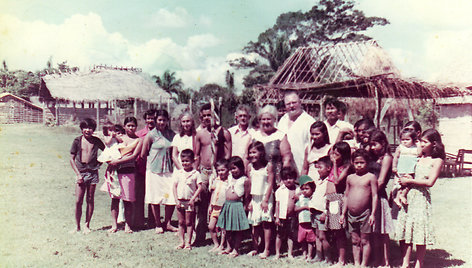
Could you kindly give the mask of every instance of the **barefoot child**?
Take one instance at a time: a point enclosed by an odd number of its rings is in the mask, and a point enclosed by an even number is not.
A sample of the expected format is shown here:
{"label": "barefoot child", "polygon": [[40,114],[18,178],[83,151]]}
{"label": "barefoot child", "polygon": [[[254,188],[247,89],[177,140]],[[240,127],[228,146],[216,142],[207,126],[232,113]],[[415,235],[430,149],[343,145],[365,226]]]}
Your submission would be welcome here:
{"label": "barefoot child", "polygon": [[[401,140],[401,144],[397,148],[393,158],[392,171],[396,176],[396,178],[402,177],[405,175],[413,175],[415,171],[415,167],[418,159],[418,149],[416,145],[417,140],[417,136],[416,132],[407,130],[403,130],[400,135]],[[392,193],[397,190],[393,201],[399,206],[408,204],[406,197],[409,189],[406,187],[401,187],[397,179],[392,191]]]}
{"label": "barefoot child", "polygon": [[80,125],[82,135],[74,139],[70,151],[71,155],[70,162],[72,168],[76,175],[76,203],[75,211],[76,227],[75,232],[79,232],[81,229],[80,223],[82,212],[82,207],[84,195],[86,194],[86,203],[87,203],[84,233],[90,233],[90,223],[94,208],[94,196],[96,185],[99,182],[98,171],[100,164],[97,160],[98,149],[103,150],[105,149],[105,145],[100,139],[92,135],[96,128],[96,123],[93,119],[87,118],[79,123]]}
{"label": "barefoot child", "polygon": [[217,177],[212,181],[210,181],[210,190],[212,193],[210,201],[209,229],[210,233],[214,246],[209,252],[219,251],[221,252],[224,248],[225,238],[225,234],[224,229],[221,233],[221,241],[218,241],[217,233],[217,229],[216,225],[223,205],[226,200],[225,194],[228,186],[229,162],[225,159],[221,159],[216,162],[215,166]]}
{"label": "barefoot child", "polygon": [[249,205],[249,211],[248,218],[249,222],[252,226],[252,230],[253,250],[247,254],[253,256],[258,253],[262,247],[264,248],[262,253],[258,254],[260,258],[264,259],[268,257],[269,253],[271,234],[271,224],[273,220],[273,199],[274,175],[272,163],[267,161],[266,157],[264,143],[256,141],[249,146],[248,151],[249,159],[250,163],[248,167],[249,171],[248,172],[251,185],[251,201]]}
{"label": "barefoot child", "polygon": [[315,189],[315,185],[312,179],[308,175],[304,175],[299,178],[299,182],[302,194],[296,204],[295,210],[298,214],[298,219],[299,223],[298,230],[298,241],[302,246],[304,259],[309,262],[312,260],[313,252],[313,246],[316,240],[316,236],[314,231],[311,225],[311,215],[309,205],[312,196]]}
{"label": "barefoot child", "polygon": [[275,193],[276,206],[275,211],[276,237],[276,243],[275,248],[276,252],[275,259],[280,259],[280,250],[283,242],[287,239],[288,251],[288,257],[293,259],[293,244],[296,239],[296,231],[298,227],[297,218],[295,212],[295,195],[299,190],[295,182],[297,176],[297,172],[293,167],[289,166],[290,167],[283,167],[281,171],[281,179],[283,184],[279,187]]}
{"label": "barefoot child", "polygon": [[221,254],[227,254],[231,257],[237,257],[239,254],[239,248],[243,231],[249,229],[248,220],[244,209],[243,202],[244,197],[247,197],[249,192],[249,181],[245,175],[245,165],[242,159],[237,156],[232,156],[229,161],[229,168],[231,172],[231,176],[226,192],[226,199],[218,219],[217,227],[224,229],[226,233],[227,242],[227,246],[226,250],[222,251]]}
{"label": "barefoot child", "polygon": [[[182,169],[174,171],[173,175],[174,183],[173,191],[176,202],[177,211],[179,226],[178,234],[180,239],[180,243],[175,249],[191,249],[191,242],[194,229],[195,219],[195,201],[202,190],[202,183],[199,172],[195,170],[193,165],[195,157],[193,151],[189,149],[186,149],[181,152],[181,161]],[[187,233],[187,238],[185,241],[185,233]]]}
{"label": "barefoot child", "polygon": [[345,194],[345,200],[342,213],[340,220],[340,224],[344,222],[346,214],[347,213],[348,230],[351,235],[353,254],[355,265],[367,266],[371,250],[370,239],[370,235],[375,219],[375,214],[377,207],[377,180],[374,174],[368,172],[367,166],[369,159],[368,152],[362,149],[357,149],[352,156],[355,174],[348,175]]}

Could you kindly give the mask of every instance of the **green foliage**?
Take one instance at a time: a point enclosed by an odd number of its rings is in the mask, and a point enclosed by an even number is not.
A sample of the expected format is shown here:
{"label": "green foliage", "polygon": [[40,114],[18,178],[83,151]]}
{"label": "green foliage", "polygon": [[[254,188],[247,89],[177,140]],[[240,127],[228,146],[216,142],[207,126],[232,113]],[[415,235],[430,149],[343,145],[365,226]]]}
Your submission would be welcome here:
{"label": "green foliage", "polygon": [[423,126],[429,126],[423,128],[425,129],[437,126],[438,124],[439,113],[438,110],[434,109],[434,105],[431,103],[425,103],[425,105],[419,106],[416,113],[416,120]]}
{"label": "green foliage", "polygon": [[188,103],[192,96],[192,91],[189,89],[183,89],[184,85],[181,79],[176,79],[176,73],[166,70],[160,77],[156,75],[152,76],[156,83],[165,91],[172,95],[173,98],[179,103]]}

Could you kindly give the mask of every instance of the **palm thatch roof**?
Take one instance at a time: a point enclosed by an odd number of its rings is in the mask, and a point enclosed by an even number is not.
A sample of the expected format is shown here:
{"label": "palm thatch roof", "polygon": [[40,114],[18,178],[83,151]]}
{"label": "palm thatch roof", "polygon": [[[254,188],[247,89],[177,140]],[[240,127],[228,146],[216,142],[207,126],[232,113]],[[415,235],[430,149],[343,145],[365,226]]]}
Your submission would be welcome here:
{"label": "palm thatch roof", "polygon": [[57,99],[79,102],[86,101],[103,101],[103,102],[115,100],[140,99],[148,102],[157,103],[171,99],[171,95],[166,92],[155,83],[141,73],[136,71],[109,69],[99,68],[101,69],[93,69],[87,72],[80,72],[61,74],[45,75],[42,78],[52,98]]}
{"label": "palm thatch roof", "polygon": [[314,47],[304,47],[299,49],[285,61],[267,85],[256,87],[259,103],[276,103],[282,99],[283,91],[292,90],[298,91],[301,98],[305,103],[315,102],[323,95],[327,95],[347,97],[408,98],[417,98],[424,99],[449,96],[464,95],[464,90],[454,86],[441,86],[421,81],[411,78],[406,79],[401,77],[400,73],[384,50],[374,41],[364,41]]}

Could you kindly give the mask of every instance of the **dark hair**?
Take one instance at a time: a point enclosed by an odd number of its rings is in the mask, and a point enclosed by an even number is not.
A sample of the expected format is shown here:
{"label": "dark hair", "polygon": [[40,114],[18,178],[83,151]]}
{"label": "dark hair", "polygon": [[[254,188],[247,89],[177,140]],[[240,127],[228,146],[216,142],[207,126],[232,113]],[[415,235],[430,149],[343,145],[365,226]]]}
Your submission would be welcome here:
{"label": "dark hair", "polygon": [[113,123],[109,121],[105,122],[102,128],[102,131],[104,136],[110,136],[109,131],[113,131]]}
{"label": "dark hair", "polygon": [[143,115],[143,118],[145,121],[147,116],[152,116],[156,117],[156,110],[154,109],[150,109],[146,111]]}
{"label": "dark hair", "polygon": [[124,127],[118,124],[115,124],[112,128],[112,130],[116,132],[121,134],[125,134],[126,132],[124,128],[122,128]]}
{"label": "dark hair", "polygon": [[404,125],[403,129],[409,126],[413,127],[417,133],[418,132],[421,133],[422,129],[420,124],[416,121],[409,121]]}
{"label": "dark hair", "polygon": [[366,125],[367,127],[367,129],[374,128],[375,126],[374,122],[370,119],[368,118],[364,118],[359,120],[354,124],[354,127],[355,129],[361,126],[362,125]]}
{"label": "dark hair", "polygon": [[354,151],[351,156],[352,160],[353,161],[354,161],[356,157],[360,157],[364,158],[365,161],[368,162],[370,161],[370,153],[363,149],[358,149]]}
{"label": "dark hair", "polygon": [[260,160],[264,167],[265,166],[266,166],[268,162],[266,157],[266,153],[264,144],[262,142],[258,141],[255,141],[251,143],[248,149],[248,156],[251,149],[256,149],[260,154],[261,155]]}
{"label": "dark hair", "polygon": [[322,163],[328,167],[332,168],[333,164],[333,163],[330,158],[329,156],[324,156],[320,158],[314,163]]}
{"label": "dark hair", "polygon": [[407,135],[407,137],[410,137],[413,141],[414,143],[417,140],[418,136],[416,132],[417,131],[412,131],[408,129],[403,129],[400,134],[400,140],[403,135]]}
{"label": "dark hair", "polygon": [[239,169],[244,176],[245,172],[245,166],[243,160],[238,156],[233,156],[228,160],[229,164],[229,166],[231,166],[233,165]]}
{"label": "dark hair", "polygon": [[325,123],[321,121],[317,121],[313,123],[310,128],[310,132],[314,129],[319,129],[320,131],[323,135],[323,141],[325,145],[330,143],[329,134]]}
{"label": "dark hair", "polygon": [[334,106],[338,111],[341,110],[341,104],[340,104],[341,102],[335,98],[331,97],[325,100],[323,104],[325,110],[327,106],[330,105]]}
{"label": "dark hair", "polygon": [[124,125],[125,125],[130,122],[133,122],[137,127],[137,119],[134,117],[126,117],[124,120]]}
{"label": "dark hair", "polygon": [[369,143],[373,142],[377,142],[381,144],[382,145],[382,149],[381,153],[382,155],[386,154],[391,155],[390,148],[387,137],[386,137],[385,133],[379,130],[375,130],[370,134]]}
{"label": "dark hair", "polygon": [[162,116],[166,118],[168,120],[170,119],[169,115],[167,111],[163,109],[158,109],[160,110],[156,110],[155,117],[156,115],[156,118],[160,116]]}
{"label": "dark hair", "polygon": [[[433,148],[431,153],[431,157],[434,158],[438,158],[445,159],[445,148],[443,143],[441,137],[440,133],[436,130],[431,128],[432,129],[425,130],[420,137],[425,138],[433,144]],[[423,152],[420,154],[423,155]]]}
{"label": "dark hair", "polygon": [[343,166],[344,164],[348,164],[350,163],[351,155],[351,149],[348,143],[344,142],[337,142],[339,143],[335,143],[332,148],[333,152],[335,150],[339,152],[341,156],[343,162]]}
{"label": "dark hair", "polygon": [[179,117],[179,133],[180,137],[183,137],[184,135],[184,131],[182,127],[180,122],[183,117],[189,115],[192,121],[192,126],[191,131],[192,135],[195,135],[196,133],[195,122],[191,113],[187,112],[183,112]]}
{"label": "dark hair", "polygon": [[218,160],[217,160],[214,165],[215,169],[220,166],[225,166],[227,169],[229,166],[229,161],[226,159],[222,158]]}
{"label": "dark hair", "polygon": [[80,126],[79,124],[81,130],[85,128],[89,128],[93,130],[94,132],[96,129],[96,127],[97,125],[95,120],[91,118],[86,118],[80,122]]}
{"label": "dark hair", "polygon": [[[204,111],[205,110],[211,110],[211,105],[210,103],[207,103],[203,104],[200,108],[200,113]],[[218,113],[218,109],[216,105],[214,107],[214,111],[217,115]]]}
{"label": "dark hair", "polygon": [[313,192],[316,188],[316,184],[312,181],[311,181],[309,182],[308,182],[300,186],[300,188],[304,186],[305,185],[309,186]]}
{"label": "dark hair", "polygon": [[192,161],[194,160],[195,156],[194,152],[190,149],[185,149],[180,153],[180,157],[181,159],[185,158],[189,158],[193,160]]}
{"label": "dark hair", "polygon": [[283,167],[281,170],[281,180],[286,180],[291,178],[293,179],[297,179],[298,176],[297,171],[294,167],[290,166],[286,166],[288,167]]}
{"label": "dark hair", "polygon": [[342,101],[338,101],[339,108],[338,110],[344,115],[346,114],[348,109],[347,105],[343,102]]}

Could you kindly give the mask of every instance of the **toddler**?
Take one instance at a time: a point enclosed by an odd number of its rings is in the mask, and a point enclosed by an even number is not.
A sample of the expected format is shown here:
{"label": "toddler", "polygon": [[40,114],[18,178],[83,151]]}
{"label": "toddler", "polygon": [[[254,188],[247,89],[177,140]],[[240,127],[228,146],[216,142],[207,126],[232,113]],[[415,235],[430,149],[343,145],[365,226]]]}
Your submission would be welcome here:
{"label": "toddler", "polygon": [[[400,135],[401,139],[401,143],[396,150],[394,155],[392,167],[392,171],[396,176],[398,178],[402,177],[406,175],[413,175],[415,171],[415,167],[418,159],[417,136],[416,132],[407,130],[403,130]],[[408,187],[401,187],[397,178],[395,181],[395,185],[392,191],[393,192],[397,191],[393,200],[398,206],[404,205],[408,204],[406,196],[408,192]]]}
{"label": "toddler", "polygon": [[301,195],[296,203],[295,212],[299,213],[298,214],[298,219],[299,223],[298,228],[298,243],[301,243],[303,248],[303,255],[306,261],[312,261],[313,249],[313,245],[316,240],[316,236],[314,231],[311,225],[311,214],[309,208],[309,204],[315,189],[315,185],[312,179],[308,175],[304,175],[299,178],[299,182],[302,195]]}

